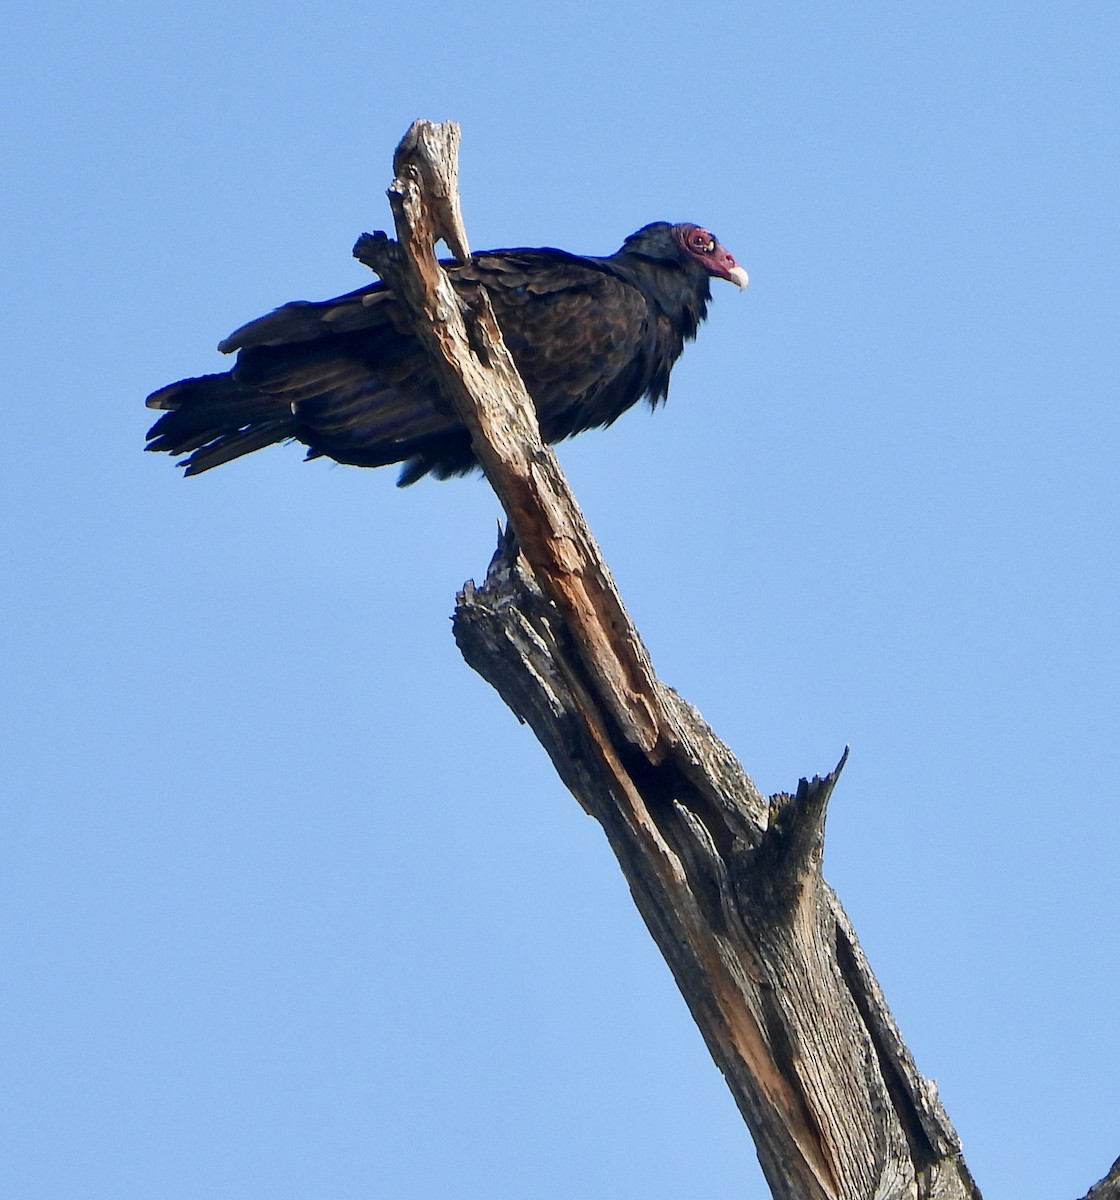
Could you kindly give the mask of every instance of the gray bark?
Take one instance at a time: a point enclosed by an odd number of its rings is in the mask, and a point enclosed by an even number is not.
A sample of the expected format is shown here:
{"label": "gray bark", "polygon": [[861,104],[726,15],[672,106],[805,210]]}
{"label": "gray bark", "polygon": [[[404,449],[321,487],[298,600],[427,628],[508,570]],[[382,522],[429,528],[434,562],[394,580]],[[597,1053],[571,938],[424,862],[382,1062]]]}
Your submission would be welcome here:
{"label": "gray bark", "polygon": [[837,898],[820,875],[826,805],[844,760],[827,777],[802,780],[795,794],[764,798],[694,709],[661,683],[655,699],[674,730],[674,747],[656,764],[622,740],[594,699],[567,630],[507,537],[480,589],[469,583],[459,597],[454,632],[465,658],[535,732],[568,788],[603,826],[652,936],[657,942],[755,1139],[762,1167],[775,1197],[923,1197],[970,1200],[979,1196],[961,1157],[959,1142],[932,1086],[922,1078],[911,1059]]}
{"label": "gray bark", "polygon": [[1118,1158],[1104,1179],[1091,1188],[1083,1200],[1120,1200],[1120,1158]]}
{"label": "gray bark", "polygon": [[[467,583],[458,599],[454,629],[462,654],[539,738],[565,784],[605,831],[647,926],[662,952],[754,1138],[764,1173],[777,1200],[980,1200],[953,1128],[933,1086],[917,1070],[839,901],[820,874],[827,804],[847,756],[827,776],[801,780],[794,793],[765,797],[693,708],[659,680],[553,454],[540,440],[532,407],[483,291],[464,299],[455,294],[433,254],[439,236],[460,257],[469,252],[456,197],[458,127],[416,122],[398,148],[390,194],[399,241],[364,234],[354,252],[406,298],[417,334],[432,352],[448,400],[471,433],[475,451],[510,520],[482,587]],[[1086,1199],[1120,1200],[1120,1161]]]}

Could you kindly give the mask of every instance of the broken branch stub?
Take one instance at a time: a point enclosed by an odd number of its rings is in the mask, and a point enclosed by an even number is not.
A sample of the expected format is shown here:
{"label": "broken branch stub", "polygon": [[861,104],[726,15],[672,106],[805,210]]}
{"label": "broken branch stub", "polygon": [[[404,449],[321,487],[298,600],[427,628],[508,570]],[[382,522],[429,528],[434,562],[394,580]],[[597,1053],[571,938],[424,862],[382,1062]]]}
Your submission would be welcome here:
{"label": "broken branch stub", "polygon": [[662,684],[662,700],[689,748],[690,770],[683,770],[676,752],[657,765],[609,737],[595,701],[581,685],[566,629],[511,544],[500,547],[482,587],[469,585],[460,596],[453,627],[463,656],[534,731],[582,806],[601,822],[633,894],[751,1131],[775,1198],[977,1200],[954,1132],[932,1089],[914,1068],[840,905],[819,874],[819,842],[827,796],[837,774],[800,785],[797,796],[767,803],[694,710]]}

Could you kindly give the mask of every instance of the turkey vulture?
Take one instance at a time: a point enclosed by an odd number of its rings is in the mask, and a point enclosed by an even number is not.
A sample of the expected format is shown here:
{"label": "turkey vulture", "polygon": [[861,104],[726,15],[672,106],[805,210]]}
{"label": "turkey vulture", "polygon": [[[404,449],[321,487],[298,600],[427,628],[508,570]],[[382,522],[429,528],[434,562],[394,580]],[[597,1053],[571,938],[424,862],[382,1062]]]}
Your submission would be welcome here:
{"label": "turkey vulture", "polygon": [[[308,446],[308,458],[327,456],[341,463],[371,467],[401,462],[400,487],[431,473],[440,480],[467,472],[476,465],[468,433],[441,398],[429,355],[413,335],[393,291],[377,283],[326,302],[295,301],[238,329],[218,346],[222,352],[239,352],[231,371],[178,381],[150,395],[147,406],[165,411],[149,431],[147,449],[188,455],[181,464],[191,476],[273,443],[295,439]],[[653,406],[666,397],[671,368],[706,315],[712,275],[745,287],[748,275],[710,233],[697,225],[656,222],[637,231],[610,257],[585,257],[554,249],[507,249],[475,254],[464,264],[444,263],[452,281],[484,284],[510,350],[535,404],[543,438],[550,444],[590,428],[608,425],[645,395]]]}

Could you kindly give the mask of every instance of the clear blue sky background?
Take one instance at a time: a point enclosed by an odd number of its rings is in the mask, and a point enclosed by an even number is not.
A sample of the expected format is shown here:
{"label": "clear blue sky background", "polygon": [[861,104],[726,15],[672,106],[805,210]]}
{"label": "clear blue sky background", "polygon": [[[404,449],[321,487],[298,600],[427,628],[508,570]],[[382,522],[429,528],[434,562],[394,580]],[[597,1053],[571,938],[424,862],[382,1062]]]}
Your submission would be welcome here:
{"label": "clear blue sky background", "polygon": [[349,256],[358,232],[387,225],[391,150],[415,116],[461,121],[463,206],[474,246],[551,244],[601,254],[653,218],[707,223],[752,271],[746,295],[719,284],[711,319],[676,371],[669,405],[563,447],[562,459],[663,676],[696,704],[768,792],[853,755],[832,804],[826,864],[923,1071],[936,1080],[987,1196],[1074,1200],[1120,1155],[1120,1020],[1117,410],[1120,11],[1111,3],[598,5],[44,3],[9,14],[1,40],[3,353],[3,1103],[0,1194],[13,1200],[658,1197],[767,1195],[746,1132],[596,829],[564,791],[532,737],[458,658],[447,622],[457,587],[486,570],[498,507],[479,479],[394,491],[392,474],[302,463],[298,448],[277,448],[187,482],[164,456],[141,455],[147,392],[178,377],[220,369],[217,339],[283,300],[337,295],[369,277]]}

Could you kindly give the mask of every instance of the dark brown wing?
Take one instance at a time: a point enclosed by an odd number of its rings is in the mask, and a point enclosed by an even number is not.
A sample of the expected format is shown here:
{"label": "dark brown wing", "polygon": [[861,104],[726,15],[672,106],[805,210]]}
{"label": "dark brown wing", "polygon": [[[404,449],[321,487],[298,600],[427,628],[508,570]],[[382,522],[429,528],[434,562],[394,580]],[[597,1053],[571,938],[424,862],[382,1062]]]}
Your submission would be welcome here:
{"label": "dark brown wing", "polygon": [[149,396],[148,405],[169,411],[149,430],[149,449],[191,453],[185,464],[188,474],[197,473],[273,441],[297,439],[307,444],[310,456],[328,455],[341,462],[372,466],[402,461],[435,441],[450,439],[448,451],[465,471],[469,442],[454,418],[440,411],[439,396],[426,354],[405,329],[394,296],[378,283],[328,302],[293,302],[240,328],[219,345],[224,352],[239,351],[236,365],[226,374],[181,381]]}
{"label": "dark brown wing", "polygon": [[479,256],[454,273],[455,278],[484,284],[489,294],[504,337],[533,398],[545,440],[554,442],[582,430],[609,423],[643,395],[644,364],[655,332],[643,293],[599,262],[554,251],[511,251]]}
{"label": "dark brown wing", "polygon": [[[428,355],[408,330],[394,295],[379,284],[324,302],[294,302],[238,329],[219,348],[240,353],[230,374],[180,382],[152,395],[149,405],[170,410],[150,431],[151,448],[192,453],[187,472],[203,470],[272,441],[295,438],[307,444],[310,457],[325,455],[343,463],[370,466],[406,461],[400,482],[409,483],[430,471],[441,478],[468,470],[475,464],[466,432],[442,403]],[[607,424],[639,399],[649,384],[646,362],[655,333],[643,294],[601,261],[550,250],[511,250],[476,255],[468,264],[450,267],[451,277],[467,296],[479,282],[487,288],[509,347],[536,403],[544,437],[552,442],[593,426]]]}
{"label": "dark brown wing", "polygon": [[376,286],[320,305],[298,307],[289,313],[282,309],[234,334],[230,342],[242,348],[232,376],[258,393],[266,393],[285,405],[293,416],[293,435],[308,446],[312,456],[327,455],[341,462],[370,466],[402,461],[428,442],[460,431],[457,421],[443,409],[428,354],[405,328],[394,296]]}

